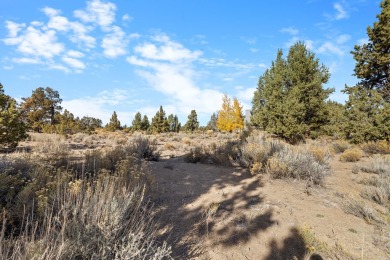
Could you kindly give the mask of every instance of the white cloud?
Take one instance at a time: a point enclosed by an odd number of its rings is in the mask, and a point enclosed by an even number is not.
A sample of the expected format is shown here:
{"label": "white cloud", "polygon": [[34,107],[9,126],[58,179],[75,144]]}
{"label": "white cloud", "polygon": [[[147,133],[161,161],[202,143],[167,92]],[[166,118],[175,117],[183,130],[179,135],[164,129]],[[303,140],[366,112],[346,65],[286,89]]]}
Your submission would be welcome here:
{"label": "white cloud", "polygon": [[103,39],[102,43],[102,47],[104,50],[104,55],[109,58],[113,58],[126,54],[126,50],[128,42],[129,41],[125,38],[125,34],[121,28],[117,26],[113,26],[111,29],[112,33],[107,34]]}
{"label": "white cloud", "polygon": [[116,4],[109,2],[102,2],[99,0],[92,0],[87,2],[86,10],[77,10],[74,12],[74,16],[80,19],[84,22],[94,23],[99,25],[104,29],[108,28],[114,22],[115,18]]}
{"label": "white cloud", "polygon": [[255,48],[250,48],[249,50],[253,53],[257,53],[259,50]]}
{"label": "white cloud", "polygon": [[317,50],[318,53],[331,53],[335,54],[339,56],[343,56],[344,55],[344,51],[338,46],[337,46],[333,43],[328,41],[321,45]]}
{"label": "white cloud", "polygon": [[[106,91],[100,92],[97,96],[93,97],[86,97],[78,99],[66,100],[62,101],[62,106],[66,109],[71,112],[76,116],[82,117],[85,116],[89,116],[101,119],[103,123],[107,123],[112,115],[113,111],[112,106],[125,103],[130,99],[129,95],[126,90],[120,89],[115,89],[112,91]],[[130,112],[126,112],[116,111],[119,119],[122,124],[129,122],[134,115]]]}
{"label": "white cloud", "polygon": [[76,58],[80,58],[84,57],[84,54],[78,51],[71,50],[66,53],[66,54],[71,57]]}
{"label": "white cloud", "polygon": [[143,58],[154,60],[158,60],[172,62],[176,62],[191,61],[195,60],[202,55],[202,51],[191,51],[185,48],[181,44],[171,41],[167,36],[161,35],[153,37],[153,40],[158,43],[144,43],[139,45],[134,48],[134,51],[140,55]]}
{"label": "white cloud", "polygon": [[126,14],[122,16],[122,21],[127,22],[131,22],[133,19],[133,17],[132,17],[127,14]]}
{"label": "white cloud", "polygon": [[253,37],[241,37],[241,39],[245,42],[249,44],[254,45],[257,43],[257,38]]}
{"label": "white cloud", "polygon": [[196,109],[198,114],[209,114],[216,111],[220,106],[222,98],[222,93],[212,89],[203,89],[196,85],[194,80],[198,74],[192,69],[192,63],[203,54],[199,51],[191,51],[180,44],[172,41],[166,35],[159,35],[152,38],[154,42],[149,42],[138,45],[134,49],[137,56],[128,57],[127,60],[130,64],[141,67],[138,73],[144,79],[157,91],[172,99],[172,112],[187,116],[191,109]]}
{"label": "white cloud", "polygon": [[75,58],[67,57],[69,56],[64,56],[62,59],[65,63],[72,67],[76,69],[85,69],[86,66],[85,65],[83,62]]}
{"label": "white cloud", "polygon": [[339,3],[334,3],[333,7],[336,11],[337,12],[334,17],[334,19],[339,20],[344,19],[349,17],[349,16],[347,12],[343,6]]}
{"label": "white cloud", "polygon": [[367,38],[361,38],[363,39],[359,39],[357,44],[360,45],[368,44],[369,43],[369,39]]}
{"label": "white cloud", "polygon": [[237,98],[245,102],[251,102],[253,98],[254,94],[254,93],[256,90],[256,88],[247,88],[245,89],[239,90],[237,93]]}
{"label": "white cloud", "polygon": [[42,57],[48,59],[50,59],[60,54],[64,51],[64,44],[57,42],[56,32],[53,30],[49,30],[43,31],[32,26],[28,26],[26,30],[19,35],[18,33],[13,37],[6,38],[3,40],[6,45],[16,45],[18,51],[24,55],[29,55],[35,57]]}
{"label": "white cloud", "polygon": [[17,35],[21,29],[25,27],[26,25],[24,23],[20,24],[10,21],[6,21],[6,27],[8,30],[8,36],[9,38],[13,38],[17,37]]}
{"label": "white cloud", "polygon": [[336,40],[336,43],[339,44],[343,44],[347,42],[351,37],[352,36],[345,34],[341,34],[343,35],[338,36]]}
{"label": "white cloud", "polygon": [[282,34],[283,33],[287,33],[293,36],[294,36],[299,34],[299,30],[293,27],[288,27],[281,29]]}

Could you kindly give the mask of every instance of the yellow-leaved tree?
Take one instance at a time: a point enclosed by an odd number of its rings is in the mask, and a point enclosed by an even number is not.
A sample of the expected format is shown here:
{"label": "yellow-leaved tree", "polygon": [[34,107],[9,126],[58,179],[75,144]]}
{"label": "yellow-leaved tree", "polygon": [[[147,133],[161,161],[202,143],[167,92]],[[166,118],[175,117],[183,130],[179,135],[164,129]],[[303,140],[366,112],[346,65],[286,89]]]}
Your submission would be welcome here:
{"label": "yellow-leaved tree", "polygon": [[222,105],[222,109],[218,112],[218,117],[216,127],[221,131],[226,131],[231,132],[236,130],[240,130],[244,128],[244,118],[242,112],[242,107],[236,97],[233,100],[233,105],[230,98],[225,94],[222,99],[223,101]]}

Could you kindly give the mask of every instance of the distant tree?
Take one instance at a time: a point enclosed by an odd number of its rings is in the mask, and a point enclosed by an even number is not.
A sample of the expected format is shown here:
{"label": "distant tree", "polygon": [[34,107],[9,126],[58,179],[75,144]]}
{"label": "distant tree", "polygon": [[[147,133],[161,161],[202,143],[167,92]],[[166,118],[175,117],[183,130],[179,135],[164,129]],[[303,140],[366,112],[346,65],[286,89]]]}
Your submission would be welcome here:
{"label": "distant tree", "polygon": [[255,126],[284,138],[291,142],[295,142],[305,137],[316,137],[321,134],[322,129],[328,122],[328,111],[326,107],[326,101],[333,89],[325,89],[323,86],[328,80],[330,76],[328,70],[324,65],[320,65],[318,60],[312,52],[308,50],[303,42],[298,42],[291,47],[286,60],[282,58],[283,54],[279,49],[276,59],[260,78],[252,103],[252,121]]}
{"label": "distant tree", "polygon": [[150,123],[148,118],[145,114],[144,116],[141,123],[141,130],[145,131],[148,130],[149,126],[150,128]]}
{"label": "distant tree", "polygon": [[232,109],[231,102],[230,98],[225,94],[222,99],[223,101],[222,105],[222,109],[218,112],[218,118],[217,123],[216,125],[219,130],[224,131],[232,131],[233,129]]}
{"label": "distant tree", "polygon": [[56,123],[55,118],[56,113],[58,113],[63,109],[60,105],[62,101],[58,92],[49,87],[44,88],[40,87],[33,91],[31,97],[26,98],[22,98],[23,102],[21,105],[24,115],[24,117],[29,127],[38,132],[42,131],[44,125],[48,124],[53,125]]}
{"label": "distant tree", "polygon": [[17,105],[16,101],[9,96],[4,94],[3,86],[0,82],[0,145],[6,148],[13,148],[17,146],[19,141],[23,140],[27,137],[25,125],[21,119],[21,111]]}
{"label": "distant tree", "polygon": [[159,133],[168,132],[169,130],[169,125],[167,119],[165,115],[165,111],[164,111],[162,106],[160,106],[159,112],[158,110],[156,114],[152,119],[151,125],[150,127],[152,132],[155,133]]}
{"label": "distant tree", "polygon": [[79,123],[80,125],[81,130],[86,133],[90,133],[94,131],[95,129],[103,127],[102,126],[102,120],[95,118],[87,116],[83,116],[85,117],[81,118]]}
{"label": "distant tree", "polygon": [[120,122],[117,117],[116,111],[114,111],[111,118],[109,123],[106,125],[106,129],[109,131],[115,132],[113,131],[119,130],[121,129],[121,125]]}
{"label": "distant tree", "polygon": [[226,94],[223,96],[222,109],[218,112],[218,116],[216,122],[216,126],[219,130],[224,131],[228,131],[230,132],[238,130],[243,129],[244,125],[244,118],[242,112],[242,107],[238,100],[239,99],[233,98],[233,105],[231,100]]}
{"label": "distant tree", "polygon": [[137,112],[135,115],[134,120],[132,122],[132,130],[135,131],[142,130],[142,116],[140,112]]}
{"label": "distant tree", "polygon": [[179,132],[181,127],[181,123],[180,125],[177,115],[170,114],[167,119],[169,127],[169,131],[172,132]]}
{"label": "distant tree", "polygon": [[198,129],[199,127],[199,123],[197,118],[197,114],[195,110],[191,110],[191,112],[188,117],[188,119],[185,125],[184,126],[185,130],[188,131],[192,132]]}
{"label": "distant tree", "polygon": [[208,123],[206,128],[209,130],[213,130],[216,131],[217,129],[217,121],[218,117],[217,117],[216,113],[213,113],[210,118],[210,121]]}
{"label": "distant tree", "polygon": [[355,70],[354,68],[355,74],[361,81],[357,84],[362,86],[356,89],[376,90],[381,94],[385,102],[390,102],[390,35],[390,0],[385,0],[380,3],[381,13],[377,15],[378,21],[374,23],[373,27],[367,27],[368,42],[361,45],[355,45],[354,50],[352,53],[356,61]]}
{"label": "distant tree", "polygon": [[237,98],[234,98],[233,101],[232,113],[233,123],[233,130],[242,130],[244,127],[244,118],[242,110],[242,107]]}
{"label": "distant tree", "polygon": [[55,126],[55,130],[57,133],[64,134],[73,134],[81,131],[80,121],[79,119],[74,117],[74,115],[67,110],[65,109],[63,113],[61,114],[56,114],[56,121],[59,123]]}

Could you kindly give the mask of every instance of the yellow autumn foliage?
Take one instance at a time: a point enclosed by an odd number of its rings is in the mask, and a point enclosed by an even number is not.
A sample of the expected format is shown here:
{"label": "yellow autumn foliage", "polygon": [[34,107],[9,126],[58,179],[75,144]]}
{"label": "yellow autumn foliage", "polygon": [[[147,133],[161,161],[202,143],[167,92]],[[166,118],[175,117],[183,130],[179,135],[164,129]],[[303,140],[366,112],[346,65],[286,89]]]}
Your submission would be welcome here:
{"label": "yellow autumn foliage", "polygon": [[218,129],[222,131],[226,131],[230,132],[243,129],[244,127],[244,119],[242,111],[242,107],[237,98],[233,98],[233,105],[230,98],[225,94],[223,97],[222,109],[219,111],[218,116],[217,123],[216,125]]}

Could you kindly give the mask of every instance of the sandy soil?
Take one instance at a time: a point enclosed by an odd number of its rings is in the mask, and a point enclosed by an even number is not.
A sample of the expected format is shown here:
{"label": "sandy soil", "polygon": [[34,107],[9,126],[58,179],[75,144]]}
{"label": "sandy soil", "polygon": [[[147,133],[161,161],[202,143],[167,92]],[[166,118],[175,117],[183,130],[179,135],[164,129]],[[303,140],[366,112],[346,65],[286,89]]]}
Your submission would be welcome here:
{"label": "sandy soil", "polygon": [[[162,238],[167,239],[173,245],[174,259],[308,259],[309,251],[316,252],[317,248],[307,248],[299,229],[308,230],[319,240],[327,244],[329,250],[337,249],[332,257],[328,256],[323,259],[345,259],[347,254],[353,259],[390,259],[386,252],[375,246],[376,227],[367,223],[362,219],[345,213],[342,208],[343,202],[347,197],[358,195],[362,188],[356,180],[364,177],[364,173],[355,174],[351,172],[354,163],[340,163],[337,155],[332,162],[333,173],[327,177],[324,187],[307,188],[303,182],[288,180],[272,180],[266,175],[252,175],[245,169],[237,167],[226,167],[210,164],[192,164],[183,162],[183,150],[163,151],[161,161],[151,163],[152,171],[156,179],[155,204],[159,210],[158,214]],[[344,251],[346,255],[339,255]]]}

